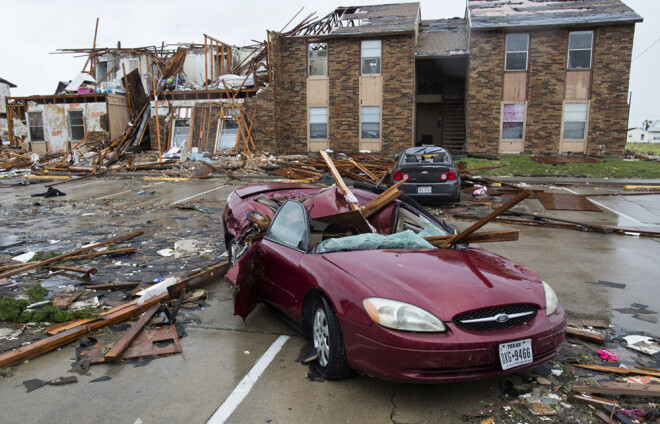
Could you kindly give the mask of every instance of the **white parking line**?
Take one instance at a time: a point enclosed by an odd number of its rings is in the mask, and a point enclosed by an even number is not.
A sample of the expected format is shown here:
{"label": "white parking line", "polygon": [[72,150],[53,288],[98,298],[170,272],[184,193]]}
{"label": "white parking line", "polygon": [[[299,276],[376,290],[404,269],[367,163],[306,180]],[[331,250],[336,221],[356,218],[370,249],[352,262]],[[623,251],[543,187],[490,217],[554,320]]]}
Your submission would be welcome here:
{"label": "white parking line", "polygon": [[68,188],[77,188],[88,185],[93,184],[95,184],[101,182],[101,180],[96,180],[98,181],[94,181],[81,184],[77,185],[69,186],[66,187]]}
{"label": "white parking line", "polygon": [[[589,201],[618,215],[629,220],[642,226],[646,226],[647,225],[631,217],[617,211],[601,203],[591,199],[589,199]],[[561,187],[565,190],[570,192],[574,194],[581,194],[577,192],[572,190],[565,187]]]}
{"label": "white parking line", "polygon": [[[122,194],[134,191],[132,190],[126,190],[124,191],[112,194],[97,198],[96,200],[100,200],[116,196]],[[159,184],[163,184],[165,182],[159,182],[151,185],[149,186],[154,186]]]}
{"label": "white parking line", "polygon": [[169,205],[174,205],[188,200],[201,195],[217,190],[221,189],[222,188],[227,187],[227,185],[223,185],[213,189],[200,193],[188,197],[174,202]]}
{"label": "white parking line", "polygon": [[261,357],[248,373],[239,383],[230,395],[215,412],[207,422],[207,424],[216,424],[223,423],[227,420],[248,394],[260,376],[281,349],[290,336],[280,335],[275,341]]}

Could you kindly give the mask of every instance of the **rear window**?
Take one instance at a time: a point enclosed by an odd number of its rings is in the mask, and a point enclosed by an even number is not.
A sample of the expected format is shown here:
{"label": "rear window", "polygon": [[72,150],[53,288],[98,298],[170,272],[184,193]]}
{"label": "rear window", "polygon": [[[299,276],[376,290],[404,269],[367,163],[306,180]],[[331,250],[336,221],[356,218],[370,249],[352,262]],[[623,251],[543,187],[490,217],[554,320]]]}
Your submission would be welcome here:
{"label": "rear window", "polygon": [[448,154],[444,152],[435,152],[437,153],[415,154],[404,153],[402,160],[402,163],[408,163],[406,164],[414,163],[431,164],[435,163],[448,164],[450,163],[450,159]]}

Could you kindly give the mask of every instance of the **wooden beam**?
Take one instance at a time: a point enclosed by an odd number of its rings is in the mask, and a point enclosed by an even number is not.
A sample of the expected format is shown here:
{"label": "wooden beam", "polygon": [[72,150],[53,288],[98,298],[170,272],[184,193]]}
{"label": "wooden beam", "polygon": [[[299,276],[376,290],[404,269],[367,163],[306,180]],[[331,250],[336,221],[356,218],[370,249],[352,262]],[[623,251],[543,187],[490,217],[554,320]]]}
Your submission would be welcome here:
{"label": "wooden beam", "polygon": [[96,249],[96,248],[123,241],[142,235],[145,232],[139,231],[111,239],[85,247],[38,262],[27,263],[24,267],[11,270],[0,274],[0,278],[6,278],[6,277],[18,274],[37,268],[42,267],[51,263],[59,261]]}
{"label": "wooden beam", "polygon": [[531,190],[525,190],[495,210],[485,217],[481,219],[474,224],[463,231],[454,238],[452,244],[457,244],[470,235],[479,229],[484,226],[489,222],[502,213],[506,211],[526,198],[531,194]]}
{"label": "wooden beam", "polygon": [[159,163],[162,163],[162,150],[160,136],[160,130],[158,110],[158,95],[156,90],[155,79],[152,74],[152,89],[154,98],[155,112],[156,121],[157,137],[157,141],[159,156]]}
{"label": "wooden beam", "polygon": [[[352,194],[346,185],[334,164],[332,160],[324,150],[320,150],[319,153],[326,163],[330,171],[338,186],[344,195],[345,196],[352,196]],[[358,204],[347,200],[349,207],[353,210],[359,210]]]}
{"label": "wooden beam", "polygon": [[660,397],[660,385],[650,385],[629,383],[607,382],[600,382],[598,386],[586,386],[574,385],[572,388],[574,392],[591,393],[605,394],[622,395],[644,397]]}
{"label": "wooden beam", "polygon": [[360,170],[363,172],[372,179],[377,182],[379,181],[379,178],[370,171],[367,168],[351,159],[348,161]]}
{"label": "wooden beam", "polygon": [[[463,240],[463,243],[479,243],[492,242],[515,241],[519,239],[519,230],[506,230],[504,231],[495,231],[475,233],[469,236]],[[454,239],[454,235],[446,235],[444,236],[433,236],[425,237],[425,240],[438,247],[446,247],[446,242]]]}
{"label": "wooden beam", "polygon": [[656,372],[647,370],[633,369],[614,367],[602,366],[596,365],[580,364],[572,363],[573,366],[600,372],[608,372],[612,373],[629,375],[631,374],[640,375],[644,375],[656,377],[660,377],[660,372]]}
{"label": "wooden beam", "polygon": [[153,306],[143,314],[141,318],[126,332],[108,352],[104,355],[105,359],[113,361],[118,359],[125,351],[143,329],[153,318],[160,309],[162,305],[158,304]]}
{"label": "wooden beam", "polygon": [[600,344],[603,344],[605,340],[605,335],[597,331],[588,330],[584,329],[579,329],[571,327],[567,327],[566,332],[567,334],[575,337],[581,339],[593,342]]}
{"label": "wooden beam", "polygon": [[362,208],[361,212],[366,219],[371,216],[380,210],[398,197],[403,194],[398,188],[403,184],[403,180],[398,183],[390,187],[386,190],[379,194],[378,197]]}

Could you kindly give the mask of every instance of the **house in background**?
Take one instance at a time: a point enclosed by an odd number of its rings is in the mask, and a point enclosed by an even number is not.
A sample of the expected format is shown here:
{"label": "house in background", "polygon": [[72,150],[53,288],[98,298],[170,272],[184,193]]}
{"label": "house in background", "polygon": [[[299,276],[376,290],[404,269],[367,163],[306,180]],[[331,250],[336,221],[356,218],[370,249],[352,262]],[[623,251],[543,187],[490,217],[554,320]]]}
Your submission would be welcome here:
{"label": "house in background", "polygon": [[16,88],[16,85],[0,77],[0,140],[8,140],[7,125],[6,97],[10,97],[11,88]]}
{"label": "house in background", "polygon": [[660,143],[660,120],[656,120],[651,122],[647,129],[648,135],[648,142],[651,143]]}
{"label": "house in background", "polygon": [[619,0],[518,0],[514,3],[468,0],[465,19],[422,20],[418,3],[343,7],[287,36],[271,34],[272,85],[246,101],[255,108],[260,124],[254,139],[259,148],[276,152],[298,153],[326,148],[342,151],[370,150],[392,154],[412,145],[431,144],[448,147],[454,152],[498,154],[536,153],[624,154],[628,115],[627,95],[634,26],[643,19]]}
{"label": "house in background", "polygon": [[649,133],[642,128],[636,127],[634,128],[630,128],[627,132],[627,143],[649,143],[650,141]]}

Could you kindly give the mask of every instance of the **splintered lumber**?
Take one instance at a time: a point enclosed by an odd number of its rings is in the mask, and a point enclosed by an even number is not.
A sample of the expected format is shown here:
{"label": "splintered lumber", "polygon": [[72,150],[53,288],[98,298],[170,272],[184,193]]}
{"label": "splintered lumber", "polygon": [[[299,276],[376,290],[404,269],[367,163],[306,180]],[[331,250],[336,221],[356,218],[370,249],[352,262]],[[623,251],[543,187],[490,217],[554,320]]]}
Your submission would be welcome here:
{"label": "splintered lumber", "polygon": [[580,364],[573,363],[571,365],[582,368],[596,371],[630,375],[630,374],[634,374],[638,375],[642,374],[647,376],[660,377],[660,372],[647,370],[637,369],[632,369],[616,367],[612,367],[596,365]]}
{"label": "splintered lumber", "polygon": [[356,229],[362,233],[369,233],[372,231],[365,217],[358,211],[348,211],[341,213],[319,217],[314,218],[315,221],[338,225],[345,228],[352,229]]}
{"label": "splintered lumber", "polygon": [[578,402],[598,407],[611,406],[616,406],[618,405],[616,401],[613,401],[599,397],[582,394],[580,395],[573,395],[573,399],[577,400]]}
{"label": "splintered lumber", "polygon": [[4,278],[10,276],[23,273],[24,272],[47,265],[54,262],[61,261],[70,257],[93,250],[100,247],[130,239],[145,234],[141,231],[137,231],[129,234],[111,239],[85,247],[63,254],[41,261],[29,263],[23,267],[10,270],[0,274],[0,278]]}
{"label": "splintered lumber", "polygon": [[644,397],[660,397],[660,385],[654,384],[650,385],[629,383],[607,382],[600,382],[598,386],[584,386],[574,385],[572,388],[574,392],[591,393],[605,394],[622,395]]}
{"label": "splintered lumber", "polygon": [[[475,233],[463,239],[462,243],[481,243],[492,242],[515,241],[519,239],[519,230],[506,230],[502,231],[496,231]],[[426,241],[427,241],[435,246],[442,247],[444,246],[447,240],[451,240],[456,236],[452,235],[447,235],[443,236],[432,236],[424,237]]]}
{"label": "splintered lumber", "polygon": [[531,194],[531,191],[525,190],[483,218],[454,237],[451,244],[457,244],[498,216],[523,200]]}
{"label": "splintered lumber", "polygon": [[367,168],[351,159],[348,161],[361,171],[367,175],[372,179],[377,182],[379,181],[379,178],[370,171]]}
{"label": "splintered lumber", "polygon": [[577,338],[593,342],[603,344],[605,340],[605,335],[597,331],[583,329],[579,329],[571,327],[567,327],[566,332],[569,335],[571,335]]}
{"label": "splintered lumber", "polygon": [[[330,171],[338,186],[346,198],[347,196],[353,196],[343,180],[336,167],[332,160],[324,150],[319,150],[320,154],[326,163]],[[350,201],[347,199],[349,206],[352,210],[360,210],[357,202]]]}
{"label": "splintered lumber", "polygon": [[55,270],[61,270],[79,273],[86,274],[91,274],[93,275],[97,273],[97,269],[94,267],[78,267],[60,266],[56,265],[54,266],[50,266],[47,268]]}
{"label": "splintered lumber", "polygon": [[160,309],[161,306],[158,304],[153,306],[143,314],[141,318],[125,333],[109,351],[105,354],[105,358],[109,360],[117,360],[131,344],[142,330],[153,318]]}
{"label": "splintered lumber", "polygon": [[362,208],[361,212],[366,219],[377,212],[392,201],[394,200],[402,194],[403,194],[399,189],[405,180],[403,180],[390,187],[382,193],[378,195],[378,197]]}

